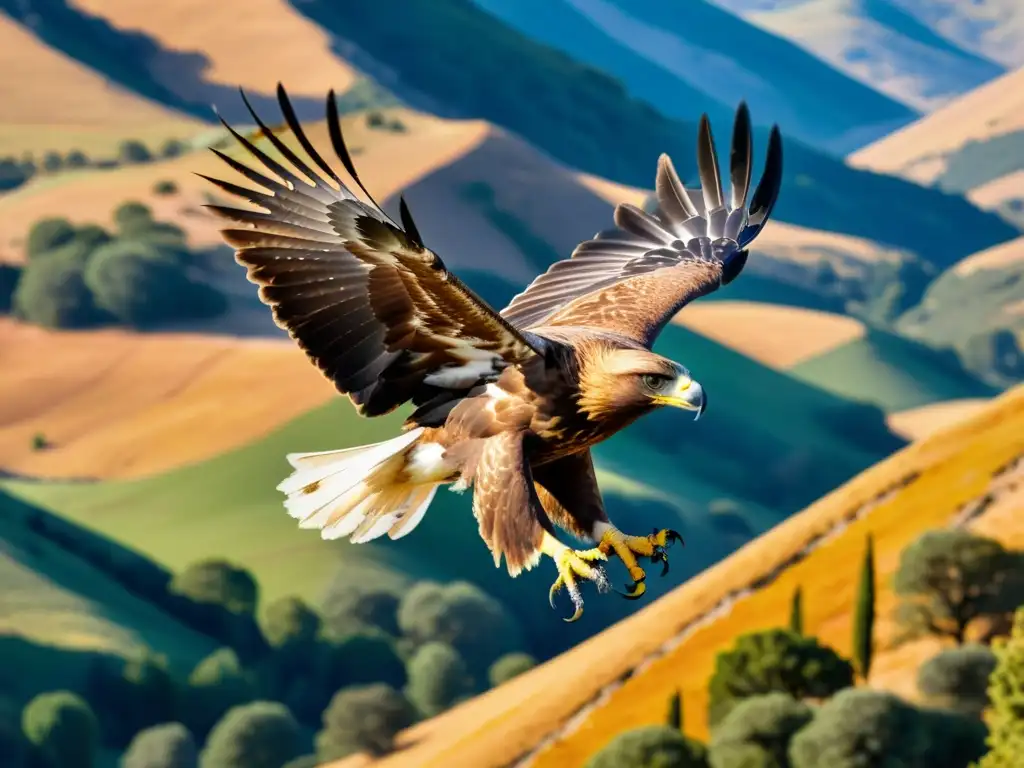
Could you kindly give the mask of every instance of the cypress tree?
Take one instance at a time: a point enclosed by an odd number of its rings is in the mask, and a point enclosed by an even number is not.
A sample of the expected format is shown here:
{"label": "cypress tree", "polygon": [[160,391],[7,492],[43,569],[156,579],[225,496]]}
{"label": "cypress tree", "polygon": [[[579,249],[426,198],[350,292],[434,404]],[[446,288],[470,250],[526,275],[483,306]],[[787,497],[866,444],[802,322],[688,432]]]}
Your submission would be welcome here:
{"label": "cypress tree", "polygon": [[670,696],[667,717],[667,725],[676,730],[682,732],[684,727],[683,710],[683,704],[680,690],[677,690]]}
{"label": "cypress tree", "polygon": [[871,667],[873,651],[873,635],[875,619],[876,586],[873,541],[871,534],[868,534],[865,552],[858,589],[853,627],[853,656],[856,668],[863,679],[867,679]]}
{"label": "cypress tree", "polygon": [[792,632],[798,635],[803,635],[802,589],[798,586],[793,593],[789,625]]}

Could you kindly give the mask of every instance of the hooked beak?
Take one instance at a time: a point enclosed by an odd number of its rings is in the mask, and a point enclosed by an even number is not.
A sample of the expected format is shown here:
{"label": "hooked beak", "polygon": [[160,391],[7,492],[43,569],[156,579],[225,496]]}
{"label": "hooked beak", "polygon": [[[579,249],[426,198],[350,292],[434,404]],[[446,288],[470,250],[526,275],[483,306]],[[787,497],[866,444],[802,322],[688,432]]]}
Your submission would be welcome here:
{"label": "hooked beak", "polygon": [[675,389],[669,394],[656,398],[656,401],[660,404],[695,412],[695,422],[702,415],[706,408],[707,400],[704,390],[698,382],[682,376],[676,383]]}

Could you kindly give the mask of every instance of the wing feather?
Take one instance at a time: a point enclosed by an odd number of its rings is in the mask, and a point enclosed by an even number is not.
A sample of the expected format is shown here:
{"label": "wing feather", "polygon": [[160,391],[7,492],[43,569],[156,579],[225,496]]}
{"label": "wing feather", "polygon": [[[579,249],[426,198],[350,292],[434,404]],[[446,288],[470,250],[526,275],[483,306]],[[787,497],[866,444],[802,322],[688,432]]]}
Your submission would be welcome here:
{"label": "wing feather", "polygon": [[733,280],[746,264],[747,247],[766,224],[780,192],[782,168],[782,139],[777,127],[772,128],[763,175],[747,208],[747,200],[752,174],[752,135],[747,105],[741,104],[736,113],[729,162],[730,195],[726,199],[709,120],[703,115],[698,131],[697,156],[700,190],[686,189],[668,155],[659,158],[655,187],[657,207],[653,215],[627,203],[616,206],[613,229],[603,231],[578,246],[570,258],[554,264],[501,312],[504,317],[519,328],[565,325],[601,328],[622,333],[650,346],[670,318],[687,303]]}
{"label": "wing feather", "polygon": [[224,191],[258,206],[260,211],[213,204],[207,208],[230,225],[221,230],[225,241],[236,249],[236,260],[247,268],[247,279],[259,286],[259,299],[271,307],[276,323],[286,329],[317,366],[366,415],[385,414],[405,402],[436,394],[436,378],[487,381],[506,367],[524,361],[538,352],[539,339],[522,334],[447,270],[439,255],[425,247],[404,197],[400,202],[400,225],[380,208],[359,179],[342,134],[334,93],[327,97],[327,128],[333,151],[368,202],[356,197],[307,137],[282,86],[277,91],[281,113],[300,150],[294,149],[267,126],[241,94],[257,126],[276,153],[275,157],[222,121],[253,165],[214,149],[220,160],[254,186],[203,176]]}

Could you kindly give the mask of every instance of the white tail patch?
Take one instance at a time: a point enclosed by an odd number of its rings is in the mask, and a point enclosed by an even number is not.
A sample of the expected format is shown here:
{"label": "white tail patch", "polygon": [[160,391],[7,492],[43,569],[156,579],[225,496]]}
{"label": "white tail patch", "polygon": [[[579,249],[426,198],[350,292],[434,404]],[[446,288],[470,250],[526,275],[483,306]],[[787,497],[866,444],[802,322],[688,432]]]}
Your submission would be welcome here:
{"label": "white tail patch", "polygon": [[408,431],[393,439],[379,443],[340,450],[310,453],[288,454],[287,459],[296,470],[277,486],[287,496],[285,506],[290,516],[299,520],[299,527],[321,529],[323,539],[336,539],[349,536],[354,543],[369,541],[387,533],[394,539],[410,532],[422,518],[446,472],[443,447],[435,444],[416,445],[423,428]]}

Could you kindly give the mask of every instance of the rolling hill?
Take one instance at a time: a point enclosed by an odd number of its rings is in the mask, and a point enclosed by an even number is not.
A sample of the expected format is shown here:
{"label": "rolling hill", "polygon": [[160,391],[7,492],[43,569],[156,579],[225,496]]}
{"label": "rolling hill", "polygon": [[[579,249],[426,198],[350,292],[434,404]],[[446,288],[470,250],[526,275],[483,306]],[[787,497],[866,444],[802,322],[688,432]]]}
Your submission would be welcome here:
{"label": "rolling hill", "polygon": [[52,150],[65,151],[76,148],[88,152],[113,150],[118,139],[129,135],[149,139],[194,133],[201,124],[181,112],[133,92],[131,88],[107,82],[102,74],[83,64],[57,47],[51,46],[0,12],[0,64],[5,72],[20,71],[19,77],[5,77],[0,85],[0,98],[5,106],[0,123],[0,156]]}
{"label": "rolling hill", "polygon": [[[674,155],[683,174],[692,174],[694,124],[672,120],[627,93],[617,81],[513,30],[467,0],[452,0],[442,5],[424,0],[391,0],[368,4],[311,0],[287,8],[305,21],[289,21],[293,30],[319,31],[307,45],[322,52],[325,34],[348,63],[414,107],[437,114],[487,120],[523,139],[566,166],[622,183],[649,186],[658,154],[664,150]],[[784,189],[777,211],[779,219],[811,228],[845,233],[920,252],[944,265],[1012,236],[1016,232],[994,215],[980,212],[966,201],[897,180],[848,168],[840,161],[793,139],[787,142]],[[187,101],[163,85],[171,79],[194,80],[201,62],[193,55],[169,50],[171,45],[186,48],[205,40],[219,48],[203,52],[219,71],[237,71],[231,57],[252,62],[253,41],[262,40],[256,32],[210,37],[199,22],[171,17],[160,41],[139,30],[145,22],[133,15],[123,22],[118,15],[129,3],[95,5],[106,16],[94,17],[64,0],[39,0],[47,10],[44,21],[26,18],[25,8],[14,0],[3,0],[3,8],[16,20],[33,23],[35,37],[60,48],[110,80],[148,98],[208,119],[209,102]],[[261,14],[280,11],[280,5],[257,6]],[[256,90],[251,94],[258,103],[269,94]],[[763,146],[765,131],[758,131],[758,146]],[[154,62],[161,62],[158,78]]]}
{"label": "rolling hill", "polygon": [[[1009,511],[1021,504],[1021,458],[1024,454],[1024,389],[1019,387],[989,404],[972,418],[914,444],[868,470],[637,614],[555,659],[498,688],[399,734],[397,752],[375,761],[357,757],[331,764],[331,768],[392,768],[467,765],[488,768],[529,763],[538,768],[576,768],[621,730],[661,721],[670,692],[682,688],[688,735],[706,738],[706,689],[716,653],[728,647],[739,633],[786,623],[794,587],[803,588],[805,629],[846,655],[849,651],[851,611],[866,533],[874,536],[880,591],[879,616],[887,615],[893,604],[887,585],[901,549],[925,529],[951,524],[961,510],[973,508],[978,516],[968,524],[993,533],[1007,541],[1020,540],[1021,517],[1010,520]],[[879,654],[879,683],[893,680],[892,656]],[[875,630],[887,639],[892,626],[880,621]],[[972,507],[974,501],[987,495],[990,506]]]}
{"label": "rolling hill", "polygon": [[714,0],[719,4],[740,14],[751,23],[805,48],[851,77],[904,104],[923,112],[931,111],[947,101],[980,85],[1006,70],[1003,66],[951,42],[905,7],[915,0]]}
{"label": "rolling hill", "polygon": [[[1018,69],[975,89],[908,126],[850,155],[848,159],[851,165],[881,173],[895,174],[925,184],[939,181],[948,168],[951,157],[970,143],[980,144],[1024,129],[1024,69]],[[1001,158],[1005,164],[1015,162],[1020,154],[1007,153]],[[989,182],[1005,174],[1000,174],[985,181]],[[1020,169],[1008,168],[1006,174]]]}
{"label": "rolling hill", "polygon": [[482,8],[531,37],[618,78],[633,96],[643,99],[670,117],[690,120],[697,111],[708,110],[713,117],[727,119],[732,104],[746,98],[758,121],[785,124],[790,134],[816,146],[838,152],[850,151],[916,118],[917,113],[836,70],[797,45],[758,28],[704,0],[676,3],[654,0],[624,2],[613,0],[474,0]]}

